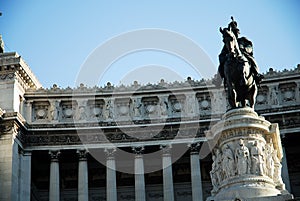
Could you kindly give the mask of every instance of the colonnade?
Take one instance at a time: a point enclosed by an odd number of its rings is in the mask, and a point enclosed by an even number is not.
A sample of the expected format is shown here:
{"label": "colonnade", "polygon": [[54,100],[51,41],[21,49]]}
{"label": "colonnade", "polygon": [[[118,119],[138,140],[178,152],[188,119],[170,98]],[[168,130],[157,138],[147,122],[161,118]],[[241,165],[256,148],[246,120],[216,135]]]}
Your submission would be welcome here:
{"label": "colonnade", "polygon": [[[202,184],[200,164],[199,154],[200,142],[199,143],[189,144],[190,154],[191,176],[192,197],[194,201],[203,200]],[[163,171],[163,191],[164,201],[174,201],[174,192],[172,166],[172,145],[161,145],[162,154],[161,156]],[[117,191],[116,168],[116,157],[115,159],[116,148],[105,148],[104,152],[106,155],[106,201],[117,201]],[[144,159],[143,155],[144,147],[133,147],[134,158],[135,198],[136,201],[146,201],[145,179],[144,174]],[[55,201],[60,200],[60,187],[59,160],[61,153],[59,150],[52,150],[48,152],[51,160],[50,165],[49,198],[49,201]],[[78,160],[78,201],[89,201],[88,184],[88,165],[87,156],[88,152],[85,150],[77,150]],[[30,192],[25,195],[30,197]],[[31,156],[27,153],[26,157]],[[28,178],[28,179],[30,183],[30,178]]]}

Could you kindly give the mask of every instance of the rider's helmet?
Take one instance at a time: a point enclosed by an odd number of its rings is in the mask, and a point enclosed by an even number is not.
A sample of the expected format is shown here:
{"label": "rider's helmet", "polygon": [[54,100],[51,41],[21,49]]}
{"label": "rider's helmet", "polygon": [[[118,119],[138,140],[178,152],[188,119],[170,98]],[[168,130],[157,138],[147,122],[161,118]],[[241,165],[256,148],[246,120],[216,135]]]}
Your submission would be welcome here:
{"label": "rider's helmet", "polygon": [[228,25],[228,29],[231,29],[235,35],[237,38],[239,33],[240,35],[240,31],[237,26],[237,23],[231,15],[231,20],[232,20]]}

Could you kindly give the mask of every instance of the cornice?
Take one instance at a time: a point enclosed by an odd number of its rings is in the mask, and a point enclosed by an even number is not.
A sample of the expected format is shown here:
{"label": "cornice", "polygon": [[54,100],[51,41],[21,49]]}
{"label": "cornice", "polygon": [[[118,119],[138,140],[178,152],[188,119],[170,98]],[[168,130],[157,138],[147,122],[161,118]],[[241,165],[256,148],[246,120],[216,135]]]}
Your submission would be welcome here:
{"label": "cornice", "polygon": [[10,52],[8,53],[4,53],[0,54],[0,80],[7,80],[14,79],[16,74],[20,79],[19,82],[21,81],[21,83],[23,82],[26,84],[27,88],[37,89],[42,87],[42,86],[34,74],[31,70],[26,62],[15,52]]}

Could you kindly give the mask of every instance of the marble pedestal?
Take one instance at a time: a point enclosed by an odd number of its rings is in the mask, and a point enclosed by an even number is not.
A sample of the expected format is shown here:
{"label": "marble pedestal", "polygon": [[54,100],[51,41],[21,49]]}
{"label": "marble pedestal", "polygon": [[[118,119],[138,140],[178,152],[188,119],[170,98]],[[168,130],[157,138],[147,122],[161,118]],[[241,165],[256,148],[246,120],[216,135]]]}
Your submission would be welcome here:
{"label": "marble pedestal", "polygon": [[212,169],[210,172],[213,188],[211,195],[207,200],[237,200],[291,200],[293,197],[286,189],[281,177],[281,169],[282,149],[278,124],[272,124],[259,115],[251,108],[239,108],[228,111],[224,114],[221,121],[214,125],[206,134],[209,143],[212,149],[212,156],[213,160]]}

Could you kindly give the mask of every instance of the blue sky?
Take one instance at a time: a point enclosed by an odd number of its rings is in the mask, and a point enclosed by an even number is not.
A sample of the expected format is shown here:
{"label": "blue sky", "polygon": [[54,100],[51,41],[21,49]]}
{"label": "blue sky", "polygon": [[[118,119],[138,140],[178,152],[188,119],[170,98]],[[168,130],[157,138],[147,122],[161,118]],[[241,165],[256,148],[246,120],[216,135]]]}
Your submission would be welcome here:
{"label": "blue sky", "polygon": [[[230,16],[234,16],[238,23],[242,36],[248,37],[254,44],[254,55],[260,68],[261,72],[265,72],[271,67],[277,70],[290,69],[295,67],[300,61],[300,22],[299,1],[295,0],[280,1],[276,0],[230,1],[177,1],[173,0],[157,1],[132,0],[122,1],[106,1],[92,0],[88,1],[70,0],[35,1],[31,0],[0,0],[0,10],[3,14],[0,18],[0,32],[6,45],[6,51],[16,51],[25,59],[44,87],[50,87],[55,83],[62,87],[74,86],[81,68],[95,49],[116,36],[135,30],[154,28],[172,31],[182,35],[195,42],[207,55],[214,65],[212,73],[216,71],[218,63],[218,55],[223,45],[219,27],[225,27],[230,21]],[[180,58],[164,52],[147,50],[128,54],[113,63],[98,81],[97,85],[102,85],[108,81],[114,84],[130,83],[136,80],[142,83],[152,82],[156,83],[162,78],[168,81],[180,80],[190,76],[196,79],[200,79],[201,75],[193,70],[187,63]],[[163,70],[159,70],[158,66]]]}

